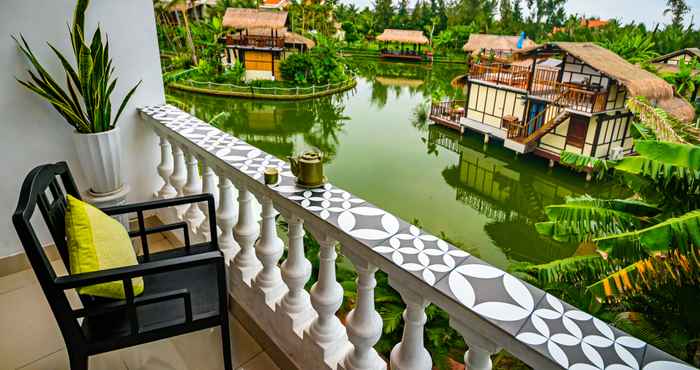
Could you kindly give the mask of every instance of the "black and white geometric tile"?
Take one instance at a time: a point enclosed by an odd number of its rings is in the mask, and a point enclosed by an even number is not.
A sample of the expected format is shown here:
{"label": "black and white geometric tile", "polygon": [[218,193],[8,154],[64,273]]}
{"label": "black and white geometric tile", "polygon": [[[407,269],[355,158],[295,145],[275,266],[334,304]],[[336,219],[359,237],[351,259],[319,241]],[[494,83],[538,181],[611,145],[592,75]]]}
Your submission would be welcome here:
{"label": "black and white geometric tile", "polygon": [[641,370],[687,370],[696,369],[696,368],[686,364],[674,357],[664,352],[653,346],[647,344],[644,359],[644,364],[641,368]]}
{"label": "black and white geometric tile", "polygon": [[518,340],[529,345],[547,357],[551,358],[563,368],[568,369],[615,369],[624,370],[640,369],[647,343],[633,337],[629,336],[587,313],[581,311],[547,293],[527,322],[516,336]]}
{"label": "black and white geometric tile", "polygon": [[544,292],[520,280],[515,277],[472,256],[451,271],[447,277],[439,281],[436,288],[482,317],[490,321],[503,330],[514,336],[532,313],[538,302],[544,297]]}
{"label": "black and white geometric tile", "polygon": [[468,253],[453,246],[443,240],[425,232],[414,225],[409,225],[408,229],[402,230],[381,243],[374,246],[373,250],[381,254],[405,270],[420,278],[430,285],[433,285],[463,261],[469,257]]}

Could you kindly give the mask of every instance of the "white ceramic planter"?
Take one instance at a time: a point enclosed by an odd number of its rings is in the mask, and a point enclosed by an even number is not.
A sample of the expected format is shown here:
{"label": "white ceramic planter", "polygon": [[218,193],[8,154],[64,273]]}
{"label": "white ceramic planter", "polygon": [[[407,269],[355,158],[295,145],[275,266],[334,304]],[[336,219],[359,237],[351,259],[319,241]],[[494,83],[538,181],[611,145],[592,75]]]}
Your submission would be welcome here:
{"label": "white ceramic planter", "polygon": [[82,134],[75,131],[73,136],[81,167],[86,178],[91,192],[96,195],[112,193],[120,190],[123,185],[123,174],[121,162],[121,140],[119,128],[117,127],[109,131],[100,133],[90,134]]}

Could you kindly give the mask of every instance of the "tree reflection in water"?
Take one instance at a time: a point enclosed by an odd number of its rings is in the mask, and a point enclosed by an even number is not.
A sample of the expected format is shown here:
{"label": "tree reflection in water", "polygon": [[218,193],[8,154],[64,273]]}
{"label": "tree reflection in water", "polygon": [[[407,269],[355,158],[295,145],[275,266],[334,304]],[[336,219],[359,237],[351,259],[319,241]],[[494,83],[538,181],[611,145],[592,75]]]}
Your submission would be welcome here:
{"label": "tree reflection in water", "polygon": [[339,136],[348,117],[344,115],[348,93],[335,95],[311,100],[290,102],[268,101],[215,97],[170,91],[167,100],[201,119],[279,158],[285,158],[307,149],[314,149],[322,152],[329,161],[335,157],[339,143]]}

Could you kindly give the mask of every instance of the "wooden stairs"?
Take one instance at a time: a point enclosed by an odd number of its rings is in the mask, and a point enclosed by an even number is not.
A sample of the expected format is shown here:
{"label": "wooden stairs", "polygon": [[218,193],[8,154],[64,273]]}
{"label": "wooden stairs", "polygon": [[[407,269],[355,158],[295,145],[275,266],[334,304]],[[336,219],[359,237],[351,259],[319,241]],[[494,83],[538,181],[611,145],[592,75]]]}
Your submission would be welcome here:
{"label": "wooden stairs", "polygon": [[558,97],[541,112],[530,120],[527,124],[523,126],[525,128],[533,126],[537,122],[542,120],[546,121],[542,125],[529,134],[506,139],[503,146],[520,153],[527,153],[533,151],[536,146],[537,141],[567,119],[570,115],[570,112],[566,110],[563,103],[568,91],[563,91]]}

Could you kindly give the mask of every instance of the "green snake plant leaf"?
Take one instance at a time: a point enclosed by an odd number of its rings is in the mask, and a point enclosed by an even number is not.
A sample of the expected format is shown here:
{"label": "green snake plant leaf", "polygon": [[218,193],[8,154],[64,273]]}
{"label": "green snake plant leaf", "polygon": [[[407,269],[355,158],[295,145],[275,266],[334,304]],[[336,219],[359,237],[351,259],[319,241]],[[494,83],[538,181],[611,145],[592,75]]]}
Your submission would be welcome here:
{"label": "green snake plant leaf", "polygon": [[120,105],[114,120],[115,124],[116,123],[121,115],[128,102],[142,82],[143,81],[139,81],[125,96],[121,104]]}
{"label": "green snake plant leaf", "polygon": [[30,77],[28,81],[17,81],[23,86],[48,101],[66,121],[80,133],[91,133],[107,131],[114,128],[127,102],[141,82],[130,90],[120,107],[116,118],[112,121],[112,106],[110,98],[116,87],[116,79],[111,79],[114,69],[109,53],[109,42],[102,42],[103,34],[99,26],[88,43],[84,33],[85,13],[90,0],[78,0],[74,12],[73,22],[69,30],[71,43],[76,63],[75,68],[64,55],[52,45],[48,45],[61,63],[66,75],[66,88],[60,86],[41,64],[33,53],[24,37],[13,38],[21,51],[27,58],[36,72],[28,71]]}

